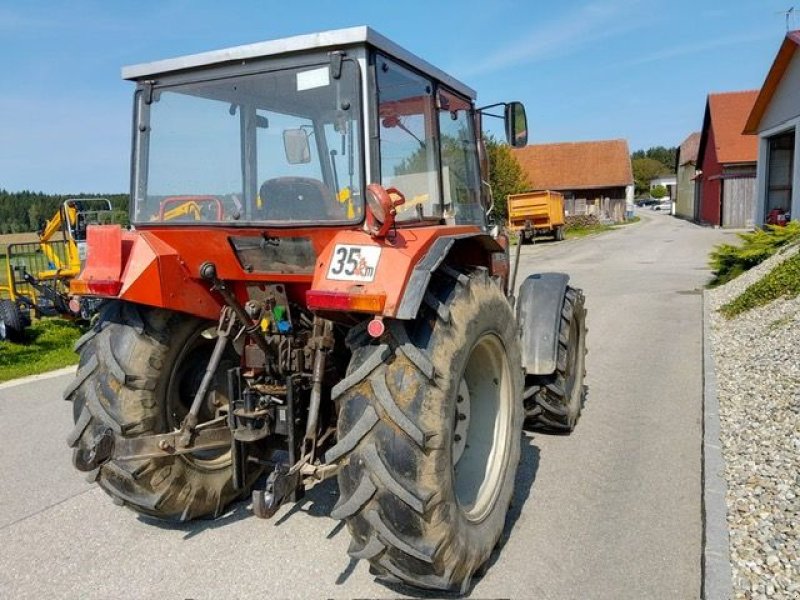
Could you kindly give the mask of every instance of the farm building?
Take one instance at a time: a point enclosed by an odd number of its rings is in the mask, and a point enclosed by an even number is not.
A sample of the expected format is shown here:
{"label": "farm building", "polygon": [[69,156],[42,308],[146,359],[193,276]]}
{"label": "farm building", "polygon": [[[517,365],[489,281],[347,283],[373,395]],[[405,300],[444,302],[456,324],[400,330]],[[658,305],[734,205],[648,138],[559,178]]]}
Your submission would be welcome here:
{"label": "farm building", "polygon": [[675,204],[675,215],[684,219],[697,220],[697,211],[695,178],[697,173],[697,158],[701,133],[695,131],[685,139],[681,144],[678,151],[676,163],[677,181]]}
{"label": "farm building", "polygon": [[800,127],[800,104],[797,100],[800,95],[800,54],[796,51],[800,45],[800,31],[792,31],[787,34],[775,59],[748,119],[744,130],[746,134],[758,135],[757,197],[755,219],[757,225],[763,225],[772,214],[772,222],[778,217],[800,216],[800,168],[797,157],[800,152],[800,138],[797,134]]}
{"label": "farm building", "polygon": [[632,208],[633,203],[634,183],[627,140],[608,140],[583,142],[538,144],[512,150],[532,186],[530,191],[551,190],[561,192],[565,198],[565,207],[568,215],[593,214],[600,218],[621,222],[625,217],[626,205]]}
{"label": "farm building", "polygon": [[754,105],[758,90],[710,94],[708,96],[698,152],[699,173],[696,179],[699,190],[699,209],[698,220],[702,223],[717,226],[737,228],[753,226],[755,215],[756,165],[758,152],[756,139],[743,134],[744,125]]}
{"label": "farm building", "polygon": [[675,190],[677,183],[676,175],[664,175],[657,177],[650,180],[649,184],[651,192],[655,187],[665,187],[667,194],[667,198],[671,200],[675,200]]}

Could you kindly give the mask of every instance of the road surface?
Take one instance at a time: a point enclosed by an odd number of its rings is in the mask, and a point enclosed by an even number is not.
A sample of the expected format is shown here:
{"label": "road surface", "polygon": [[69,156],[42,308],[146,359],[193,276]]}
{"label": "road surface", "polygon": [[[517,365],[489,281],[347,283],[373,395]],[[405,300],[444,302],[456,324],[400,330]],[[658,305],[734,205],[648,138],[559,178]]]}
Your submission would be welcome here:
{"label": "road surface", "polygon": [[[533,435],[525,439],[516,492],[503,543],[485,576],[474,583],[472,597],[567,599],[578,598],[695,598],[699,596],[701,541],[700,473],[701,421],[701,289],[708,276],[706,259],[709,248],[730,235],[645,211],[645,221],[600,236],[524,247],[520,275],[547,270],[565,270],[588,296],[588,400],[576,431],[570,436]],[[409,590],[385,587],[374,580],[364,563],[353,563],[346,554],[348,531],[327,516],[337,497],[333,481],[316,487],[301,504],[286,506],[269,522],[252,517],[242,502],[221,519],[175,526],[155,525],[112,503],[110,498],[72,469],[65,438],[71,427],[71,407],[60,399],[69,375],[0,389],[0,438],[4,443],[0,473],[0,598],[342,598],[403,597]]]}

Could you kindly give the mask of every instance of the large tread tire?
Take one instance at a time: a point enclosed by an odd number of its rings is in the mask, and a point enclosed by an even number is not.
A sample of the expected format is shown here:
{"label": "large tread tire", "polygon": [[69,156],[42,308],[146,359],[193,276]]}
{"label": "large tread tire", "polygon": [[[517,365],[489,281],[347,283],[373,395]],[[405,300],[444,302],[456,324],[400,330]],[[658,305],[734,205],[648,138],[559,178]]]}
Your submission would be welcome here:
{"label": "large tread tire", "polygon": [[579,418],[585,398],[586,317],[585,300],[581,290],[568,287],[565,296],[560,318],[557,364],[555,373],[547,376],[526,376],[525,393],[526,428],[565,433],[573,431]]}
{"label": "large tread tire", "polygon": [[[499,287],[481,270],[468,276],[446,267],[433,278],[441,286],[426,293],[425,313],[415,322],[392,321],[380,341],[371,340],[358,328],[347,339],[353,353],[347,376],[332,391],[339,408],[337,444],[326,455],[326,460],[342,465],[338,475],[340,499],[330,515],[346,521],[353,539],[348,554],[357,559],[368,559],[374,572],[381,578],[423,588],[465,592],[475,571],[488,560],[502,533],[514,485],[515,470],[519,461],[523,412],[521,397],[523,378],[518,336],[512,310]],[[482,521],[468,519],[458,502],[452,458],[455,419],[462,373],[478,340],[490,335],[500,340],[506,360],[502,385],[509,386],[507,421],[508,429],[501,446],[504,456],[493,499]]]}
{"label": "large tread tire", "polygon": [[0,340],[6,340],[16,343],[20,343],[25,341],[25,337],[26,319],[18,305],[11,300],[7,299],[0,299]]}
{"label": "large tread tire", "polygon": [[[64,392],[64,398],[72,402],[75,427],[67,441],[73,449],[73,463],[81,470],[86,470],[99,439],[110,432],[126,437],[137,437],[171,431],[166,398],[175,367],[188,343],[212,324],[183,314],[126,303],[114,302],[104,305],[96,325],[75,344],[81,358],[76,377]],[[195,460],[194,455],[181,455],[133,461],[108,461],[90,471],[88,481],[94,481],[118,503],[150,517],[170,521],[180,521],[207,516],[220,516],[228,504],[238,496],[232,485],[232,467],[229,453],[211,460]]]}

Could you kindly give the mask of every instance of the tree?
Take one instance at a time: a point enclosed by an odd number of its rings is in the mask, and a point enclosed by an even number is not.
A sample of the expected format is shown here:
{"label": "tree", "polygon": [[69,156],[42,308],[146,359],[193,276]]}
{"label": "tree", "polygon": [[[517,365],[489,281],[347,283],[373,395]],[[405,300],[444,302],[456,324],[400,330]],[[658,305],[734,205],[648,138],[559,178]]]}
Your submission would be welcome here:
{"label": "tree", "polygon": [[665,186],[661,185],[657,185],[650,190],[650,196],[656,199],[660,199],[664,198],[667,194],[667,190]]}
{"label": "tree", "polygon": [[486,137],[485,142],[490,165],[490,176],[489,181],[494,199],[495,215],[499,221],[507,217],[507,195],[521,193],[529,190],[531,186],[524,172],[513,154],[509,145],[499,142],[492,137]]}
{"label": "tree", "polygon": [[637,196],[649,193],[650,187],[650,181],[655,178],[672,173],[672,169],[655,159],[649,158],[634,158],[631,163],[635,182],[635,190]]}
{"label": "tree", "polygon": [[633,153],[631,157],[633,160],[638,159],[647,158],[659,161],[671,171],[674,171],[677,155],[677,147],[672,147],[668,148],[661,146],[657,146],[644,150],[638,150]]}

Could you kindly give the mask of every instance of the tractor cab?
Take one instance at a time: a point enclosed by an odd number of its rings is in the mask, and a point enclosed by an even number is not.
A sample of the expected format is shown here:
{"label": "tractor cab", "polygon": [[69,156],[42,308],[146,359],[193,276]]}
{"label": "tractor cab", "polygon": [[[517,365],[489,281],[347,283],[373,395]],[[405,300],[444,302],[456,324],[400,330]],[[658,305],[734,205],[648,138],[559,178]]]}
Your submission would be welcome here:
{"label": "tractor cab", "polygon": [[[359,226],[366,218],[382,223],[387,217],[380,190],[367,194],[370,183],[390,191],[391,209],[398,225],[469,224],[485,227],[489,197],[481,173],[480,113],[474,109],[475,91],[364,26],[349,29],[295,37],[125,68],[122,76],[137,82],[131,220],[139,227],[202,223],[238,227]],[[526,135],[524,109],[514,102],[507,112],[513,116],[511,144],[524,146]]]}

